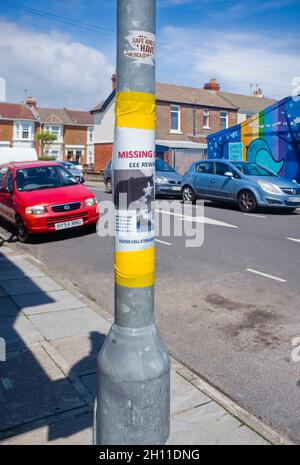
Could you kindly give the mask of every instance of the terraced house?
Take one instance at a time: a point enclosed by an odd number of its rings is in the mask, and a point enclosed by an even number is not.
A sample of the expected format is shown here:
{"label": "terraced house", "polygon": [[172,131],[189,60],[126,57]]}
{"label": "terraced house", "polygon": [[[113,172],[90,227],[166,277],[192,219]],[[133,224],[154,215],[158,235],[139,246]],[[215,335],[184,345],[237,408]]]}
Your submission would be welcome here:
{"label": "terraced house", "polygon": [[[184,172],[194,160],[207,157],[207,136],[211,134],[235,125],[250,115],[254,114],[272,104],[274,100],[264,98],[261,91],[252,96],[246,96],[221,92],[220,86],[214,78],[202,88],[195,88],[170,84],[158,83],[156,89],[157,111],[156,140],[156,152],[158,156],[167,160],[180,172]],[[93,109],[95,132],[95,171],[102,171],[112,156],[114,132],[114,117],[116,85],[116,75],[112,75],[112,91],[108,98]]]}
{"label": "terraced house", "polygon": [[66,109],[48,108],[38,107],[36,100],[30,96],[25,103],[16,104],[4,102],[0,103],[0,147],[16,147],[31,148],[35,147],[39,155],[42,155],[40,146],[36,143],[35,138],[36,133],[40,131],[46,131],[56,135],[56,140],[45,149],[45,155],[51,156],[59,160],[73,161],[93,168],[94,158],[94,133],[93,118],[90,112],[86,111],[77,111]]}

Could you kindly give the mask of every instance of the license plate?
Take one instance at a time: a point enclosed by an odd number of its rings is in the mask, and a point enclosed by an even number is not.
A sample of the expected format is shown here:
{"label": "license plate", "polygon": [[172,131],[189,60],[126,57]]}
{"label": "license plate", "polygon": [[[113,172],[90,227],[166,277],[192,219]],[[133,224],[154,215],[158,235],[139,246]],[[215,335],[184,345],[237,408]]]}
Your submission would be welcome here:
{"label": "license plate", "polygon": [[300,203],[300,197],[292,197],[290,198],[289,199],[289,203]]}
{"label": "license plate", "polygon": [[181,191],[181,186],[176,186],[172,187],[172,190],[177,191]]}
{"label": "license plate", "polygon": [[72,228],[82,226],[83,224],[83,219],[77,219],[79,220],[74,220],[66,222],[59,223],[55,224],[55,230],[58,231]]}

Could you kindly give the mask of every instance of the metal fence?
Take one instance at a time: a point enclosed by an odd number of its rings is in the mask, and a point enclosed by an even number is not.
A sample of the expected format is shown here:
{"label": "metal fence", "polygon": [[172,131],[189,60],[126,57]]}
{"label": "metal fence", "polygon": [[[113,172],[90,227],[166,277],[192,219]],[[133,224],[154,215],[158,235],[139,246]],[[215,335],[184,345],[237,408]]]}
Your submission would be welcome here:
{"label": "metal fence", "polygon": [[174,149],[171,149],[172,159],[172,165],[177,172],[183,175],[188,169],[192,163],[198,160],[203,160],[207,159],[208,153],[207,149],[201,148],[178,148]]}

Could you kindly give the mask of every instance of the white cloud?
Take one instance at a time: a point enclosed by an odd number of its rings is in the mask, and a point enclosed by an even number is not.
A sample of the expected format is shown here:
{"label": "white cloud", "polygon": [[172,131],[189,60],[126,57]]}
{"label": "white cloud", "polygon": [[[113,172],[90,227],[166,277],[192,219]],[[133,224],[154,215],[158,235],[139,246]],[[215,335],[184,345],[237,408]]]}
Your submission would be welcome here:
{"label": "white cloud", "polygon": [[21,89],[28,89],[29,93],[38,99],[38,105],[47,106],[67,107],[77,109],[90,109],[110,91],[111,87],[110,77],[114,69],[102,52],[78,42],[72,42],[68,35],[53,31],[47,34],[23,28],[0,18],[0,76],[6,79],[8,99],[15,101],[25,99]]}
{"label": "white cloud", "polygon": [[299,56],[296,51],[299,47],[299,40],[290,38],[286,35],[282,38],[273,38],[249,32],[222,32],[210,30],[193,30],[185,28],[166,27],[161,37],[159,59],[159,79],[168,77],[168,81],[201,87],[211,78],[217,78],[224,91],[240,92],[249,95],[251,83],[262,87],[268,97],[281,98],[290,94],[292,90],[292,79],[300,73],[300,63]]}

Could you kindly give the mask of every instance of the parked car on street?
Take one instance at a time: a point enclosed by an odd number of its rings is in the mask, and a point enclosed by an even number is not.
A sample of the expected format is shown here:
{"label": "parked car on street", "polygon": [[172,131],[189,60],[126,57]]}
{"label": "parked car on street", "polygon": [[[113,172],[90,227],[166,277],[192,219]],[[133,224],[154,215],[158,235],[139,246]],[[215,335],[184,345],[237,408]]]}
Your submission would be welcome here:
{"label": "parked car on street", "polygon": [[82,171],[81,171],[75,167],[75,165],[70,162],[62,161],[59,162],[59,163],[69,170],[78,181],[83,184],[85,181]]}
{"label": "parked car on street", "polygon": [[[181,182],[182,176],[177,173],[169,164],[162,160],[157,158],[155,161],[156,174],[155,175],[155,189],[156,197],[181,197]],[[112,161],[110,161],[107,166],[104,172],[104,178],[105,188],[106,192],[111,193],[112,191]]]}
{"label": "parked car on street", "polygon": [[279,176],[263,166],[251,162],[235,161],[230,162],[222,159],[223,160],[210,160],[194,162],[183,177],[182,184],[182,197],[185,202],[194,202],[199,198],[228,202],[237,204],[240,210],[247,213],[253,212],[259,207],[268,207],[285,209],[291,212],[300,207],[300,185],[296,182]]}
{"label": "parked car on street", "polygon": [[94,194],[78,182],[72,174],[58,162],[25,162],[21,163],[11,163],[0,166],[0,217],[16,226],[18,238],[21,242],[26,242],[32,234],[50,233],[73,228],[95,226],[99,218],[96,198]]}

